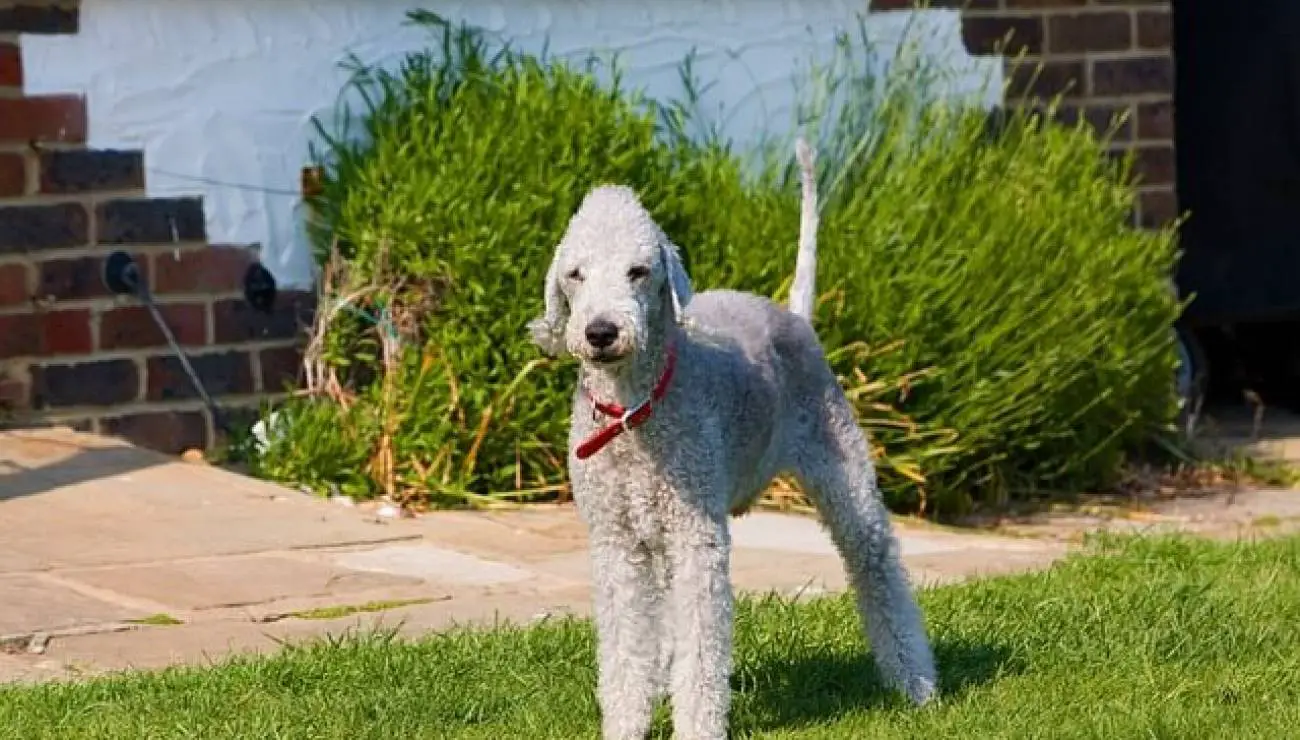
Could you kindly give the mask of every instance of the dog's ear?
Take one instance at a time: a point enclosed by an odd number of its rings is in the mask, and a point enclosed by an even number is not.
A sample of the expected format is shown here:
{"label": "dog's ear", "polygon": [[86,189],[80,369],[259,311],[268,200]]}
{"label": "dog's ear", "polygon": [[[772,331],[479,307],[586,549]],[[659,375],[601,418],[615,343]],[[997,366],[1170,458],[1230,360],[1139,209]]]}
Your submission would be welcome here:
{"label": "dog's ear", "polygon": [[565,348],[564,334],[569,315],[569,306],[560,284],[560,250],[557,249],[546,275],[544,293],[545,306],[543,315],[530,322],[528,326],[533,342],[546,354],[553,357],[561,355]]}
{"label": "dog's ear", "polygon": [[683,266],[678,248],[660,230],[659,237],[660,254],[664,265],[666,280],[666,284],[670,294],[675,319],[680,323],[684,318],[684,307],[689,304],[693,296],[693,290],[690,279]]}

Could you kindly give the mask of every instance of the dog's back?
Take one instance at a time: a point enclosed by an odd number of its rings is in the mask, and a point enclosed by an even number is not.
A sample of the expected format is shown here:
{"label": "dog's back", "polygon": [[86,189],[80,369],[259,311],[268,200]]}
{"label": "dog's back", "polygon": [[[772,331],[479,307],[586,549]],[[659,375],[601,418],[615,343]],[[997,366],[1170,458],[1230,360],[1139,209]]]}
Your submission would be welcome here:
{"label": "dog's back", "polygon": [[825,395],[839,392],[835,378],[828,369],[818,339],[808,322],[775,302],[753,294],[727,290],[699,292],[686,311],[690,348],[683,357],[683,388],[690,388],[697,414],[708,407],[722,427],[724,444],[733,447],[722,458],[735,461],[747,461],[744,468],[731,471],[737,487],[732,496],[732,508],[745,508],[774,476],[788,467],[789,440],[803,435],[816,407],[825,402]]}

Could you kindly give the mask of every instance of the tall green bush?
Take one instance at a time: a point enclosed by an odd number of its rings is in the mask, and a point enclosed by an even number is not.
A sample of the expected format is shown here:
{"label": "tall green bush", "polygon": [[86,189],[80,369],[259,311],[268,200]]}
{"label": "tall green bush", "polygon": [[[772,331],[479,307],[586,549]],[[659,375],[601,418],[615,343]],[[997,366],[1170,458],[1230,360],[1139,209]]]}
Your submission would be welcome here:
{"label": "tall green bush", "polygon": [[[547,494],[561,485],[573,372],[569,362],[542,360],[526,340],[525,322],[540,310],[542,281],[552,249],[587,188],[604,181],[631,184],[684,251],[697,288],[735,287],[783,298],[793,265],[798,222],[798,187],[780,141],[765,159],[688,137],[690,106],[657,104],[596,77],[593,69],[489,47],[476,31],[422,15],[440,41],[434,49],[410,54],[396,71],[359,67],[352,91],[361,98],[363,130],[321,129],[326,176],[318,241],[322,257],[337,245],[356,279],[395,285],[365,309],[419,304],[419,331],[405,333],[405,347],[385,386],[369,321],[348,314],[331,328],[329,362],[350,370],[358,396],[345,406],[321,400],[296,401],[284,407],[287,435],[260,455],[258,467],[269,476],[368,494],[386,480],[439,501],[470,501],[521,490]],[[1087,129],[1046,126],[1031,114],[1013,114],[994,132],[983,112],[928,99],[913,86],[917,70],[880,79],[862,71],[861,45],[844,41],[842,64],[809,88],[828,93],[820,108],[823,208],[817,329],[879,449],[883,487],[895,506],[951,513],[973,502],[1033,491],[1106,486],[1129,454],[1166,428],[1175,410],[1170,328],[1179,308],[1166,284],[1174,257],[1172,234],[1137,231],[1128,224],[1134,195],[1125,164],[1108,159]]]}

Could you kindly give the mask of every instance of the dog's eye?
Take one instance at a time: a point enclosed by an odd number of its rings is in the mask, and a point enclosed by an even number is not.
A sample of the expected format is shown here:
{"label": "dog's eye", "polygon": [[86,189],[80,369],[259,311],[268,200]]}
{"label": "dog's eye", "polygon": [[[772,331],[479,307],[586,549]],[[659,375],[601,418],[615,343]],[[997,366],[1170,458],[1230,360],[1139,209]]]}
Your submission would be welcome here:
{"label": "dog's eye", "polygon": [[575,268],[566,273],[567,280],[568,279],[576,282],[580,282],[584,279],[581,270],[577,268]]}
{"label": "dog's eye", "polygon": [[634,282],[644,279],[650,275],[650,267],[639,265],[629,269],[627,275],[629,281]]}

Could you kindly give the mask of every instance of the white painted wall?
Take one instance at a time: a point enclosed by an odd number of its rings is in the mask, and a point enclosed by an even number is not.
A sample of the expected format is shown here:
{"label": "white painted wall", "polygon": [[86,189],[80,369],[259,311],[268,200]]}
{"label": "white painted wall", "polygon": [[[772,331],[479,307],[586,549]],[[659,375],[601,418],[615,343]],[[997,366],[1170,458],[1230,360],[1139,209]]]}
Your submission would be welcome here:
{"label": "white painted wall", "polygon": [[[723,130],[740,144],[768,131],[786,129],[792,120],[793,78],[812,59],[828,57],[837,30],[855,29],[865,1],[817,0],[513,0],[456,2],[427,0],[82,0],[81,32],[74,36],[26,36],[22,44],[29,93],[80,92],[88,95],[91,146],[144,149],[149,195],[203,195],[210,239],[213,243],[262,244],[265,263],[283,284],[303,286],[312,278],[311,256],[302,231],[298,173],[307,162],[311,115],[330,112],[346,78],[336,64],[350,51],[366,62],[394,62],[426,40],[424,30],[403,26],[406,11],[415,5],[476,25],[533,52],[548,40],[552,53],[576,56],[620,50],[628,83],[663,98],[681,93],[676,65],[695,47],[700,78],[717,81],[706,100],[708,110],[724,107]],[[954,70],[955,92],[987,91],[991,102],[1001,85],[999,63],[968,58],[962,46],[956,11],[926,11],[911,28],[922,35],[927,53]],[[868,28],[884,54],[892,53],[912,14],[890,13],[871,17]]]}

